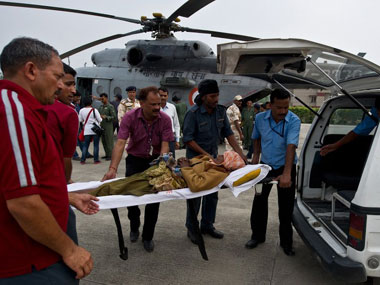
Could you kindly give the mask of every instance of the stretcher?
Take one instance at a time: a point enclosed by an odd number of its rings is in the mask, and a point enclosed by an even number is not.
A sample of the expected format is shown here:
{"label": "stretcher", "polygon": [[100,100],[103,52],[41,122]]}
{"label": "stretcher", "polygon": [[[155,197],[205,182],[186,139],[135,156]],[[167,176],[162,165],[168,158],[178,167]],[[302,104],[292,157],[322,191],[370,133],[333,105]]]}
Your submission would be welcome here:
{"label": "stretcher", "polygon": [[[260,164],[254,165],[247,165],[244,167],[231,172],[220,184],[212,189],[196,192],[191,192],[189,188],[178,189],[174,190],[163,191],[153,194],[147,194],[142,196],[124,195],[114,195],[98,197],[99,199],[98,203],[100,210],[111,209],[117,229],[120,254],[120,258],[124,260],[128,260],[128,250],[124,243],[124,239],[121,226],[120,220],[117,209],[131,206],[142,205],[180,199],[182,200],[200,197],[219,191],[222,189],[229,190],[236,198],[241,193],[248,190],[265,178],[271,169],[268,165]],[[98,187],[103,184],[113,181],[121,178],[116,178],[105,182],[97,181],[72,183],[68,185],[68,192],[87,192]],[[259,175],[255,178],[241,185],[234,187],[233,183],[245,175],[257,169],[261,170]],[[198,246],[203,258],[207,260],[207,255],[205,250],[202,236],[199,230],[195,233],[198,238]],[[197,218],[194,211],[192,214],[192,220],[196,224]],[[197,226],[193,228],[199,229],[199,227]]]}

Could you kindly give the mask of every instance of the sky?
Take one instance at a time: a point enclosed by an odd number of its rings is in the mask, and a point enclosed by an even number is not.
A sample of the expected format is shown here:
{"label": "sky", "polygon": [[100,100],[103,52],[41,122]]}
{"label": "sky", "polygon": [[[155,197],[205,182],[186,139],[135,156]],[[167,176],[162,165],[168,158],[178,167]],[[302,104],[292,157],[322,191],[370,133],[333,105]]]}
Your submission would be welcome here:
{"label": "sky", "polygon": [[[360,52],[367,52],[365,58],[380,65],[380,37],[378,36],[380,1],[372,0],[320,0],[316,1],[308,0],[216,0],[188,18],[181,18],[181,25],[187,27],[212,30],[247,35],[262,38],[301,38],[332,46],[356,54]],[[25,36],[37,38],[52,45],[61,53],[94,40],[119,33],[124,33],[139,29],[140,25],[105,18],[61,12],[0,6],[0,51],[12,39],[19,36]],[[105,1],[83,0],[36,0],[23,2],[76,9],[109,14],[123,17],[139,19],[143,15],[151,17],[153,12],[160,12],[168,18],[186,0],[109,0]],[[91,54],[109,48],[123,48],[127,41],[135,39],[151,39],[150,33],[145,33],[115,40],[97,46],[70,57],[70,64],[74,67],[82,67],[86,62],[88,66],[92,66]],[[232,41],[212,37],[208,35],[189,33],[176,33],[176,37],[181,40],[199,40],[205,42],[216,52],[217,44]]]}

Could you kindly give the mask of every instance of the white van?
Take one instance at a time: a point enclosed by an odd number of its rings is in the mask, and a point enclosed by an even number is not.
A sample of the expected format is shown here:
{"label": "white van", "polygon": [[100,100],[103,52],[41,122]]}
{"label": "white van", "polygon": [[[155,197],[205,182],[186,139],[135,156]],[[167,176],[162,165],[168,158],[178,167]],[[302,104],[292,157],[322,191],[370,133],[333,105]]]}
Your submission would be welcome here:
{"label": "white van", "polygon": [[320,156],[320,150],[324,145],[336,142],[356,126],[366,116],[372,116],[368,112],[375,103],[375,99],[380,96],[380,67],[358,56],[330,47],[301,39],[270,39],[243,43],[232,43],[218,45],[219,73],[249,75],[265,79],[279,86],[283,85],[295,88],[299,85],[310,84],[322,88],[330,89],[333,95],[329,100],[325,101],[316,115],[306,138],[299,158],[297,182],[297,194],[293,217],[293,223],[302,239],[315,253],[325,268],[337,278],[349,282],[364,282],[369,277],[380,277],[380,133],[377,126],[368,136],[359,136],[356,140],[325,156]]}

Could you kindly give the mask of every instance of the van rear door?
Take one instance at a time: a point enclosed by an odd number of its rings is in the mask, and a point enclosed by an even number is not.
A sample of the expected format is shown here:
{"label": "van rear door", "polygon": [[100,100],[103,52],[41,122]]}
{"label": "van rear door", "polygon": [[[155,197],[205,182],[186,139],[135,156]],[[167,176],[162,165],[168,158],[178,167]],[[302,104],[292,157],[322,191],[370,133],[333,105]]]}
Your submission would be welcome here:
{"label": "van rear door", "polygon": [[363,58],[335,48],[309,41],[300,39],[265,39],[242,43],[235,42],[218,45],[218,72],[225,74],[233,74],[246,75],[261,78],[271,79],[275,78],[280,82],[292,88],[303,88],[305,84],[309,84],[323,88],[331,89],[332,94],[337,94],[337,89],[334,84],[306,59],[309,59],[317,64],[342,87],[349,92],[380,88],[380,66],[368,61]]}

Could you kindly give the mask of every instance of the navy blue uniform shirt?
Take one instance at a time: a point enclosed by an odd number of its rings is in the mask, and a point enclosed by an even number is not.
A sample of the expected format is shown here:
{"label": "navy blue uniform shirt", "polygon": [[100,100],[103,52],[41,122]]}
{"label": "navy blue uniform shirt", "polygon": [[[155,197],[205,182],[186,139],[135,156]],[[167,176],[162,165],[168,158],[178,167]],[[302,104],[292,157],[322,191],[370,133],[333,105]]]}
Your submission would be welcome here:
{"label": "navy blue uniform shirt", "polygon": [[[200,147],[210,154],[215,157],[218,155],[218,145],[221,140],[233,134],[226,113],[225,107],[221,105],[217,105],[217,106],[210,115],[203,105],[199,106],[195,105],[187,112],[184,119],[183,134],[183,139],[184,143],[189,142],[194,140]],[[186,148],[186,157],[190,159],[198,155],[200,155],[188,146]]]}

